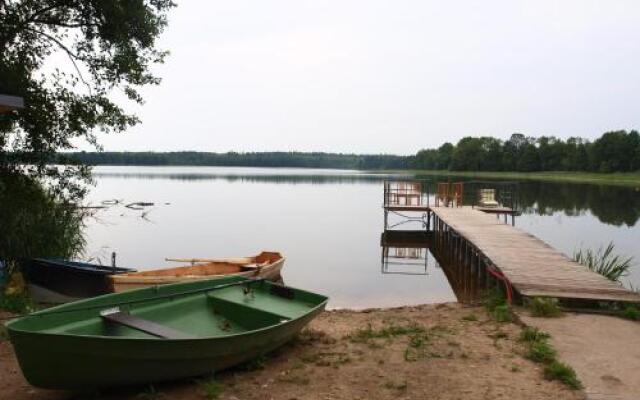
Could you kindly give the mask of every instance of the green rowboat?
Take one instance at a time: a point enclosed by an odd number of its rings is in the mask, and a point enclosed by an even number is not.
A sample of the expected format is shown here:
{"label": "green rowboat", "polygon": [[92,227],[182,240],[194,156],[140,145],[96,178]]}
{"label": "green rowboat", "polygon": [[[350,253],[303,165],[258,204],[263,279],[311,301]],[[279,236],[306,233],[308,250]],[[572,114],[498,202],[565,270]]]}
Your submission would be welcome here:
{"label": "green rowboat", "polygon": [[325,308],[327,297],[261,280],[254,280],[241,277],[230,277],[214,280],[159,286],[97,297],[43,310],[9,322],[7,328],[23,373],[32,385],[44,388],[79,390],[150,383],[206,374],[235,365],[259,356],[282,345],[289,340]]}

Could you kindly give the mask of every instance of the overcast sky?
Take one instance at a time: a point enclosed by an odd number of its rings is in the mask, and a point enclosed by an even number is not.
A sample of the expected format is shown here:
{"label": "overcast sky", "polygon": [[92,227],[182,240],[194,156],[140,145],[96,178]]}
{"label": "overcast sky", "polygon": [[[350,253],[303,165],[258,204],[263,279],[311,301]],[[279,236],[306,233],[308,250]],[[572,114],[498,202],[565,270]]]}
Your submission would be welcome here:
{"label": "overcast sky", "polygon": [[177,1],[178,5],[169,15],[169,25],[159,44],[172,54],[157,71],[163,79],[161,86],[143,90],[148,102],[137,111],[143,123],[124,134],[101,138],[106,150],[136,150],[259,151],[282,150],[409,154],[469,135],[490,135],[506,138],[513,132],[542,135],[597,137],[606,130],[640,128],[640,1],[423,1],[346,1],[272,1]]}

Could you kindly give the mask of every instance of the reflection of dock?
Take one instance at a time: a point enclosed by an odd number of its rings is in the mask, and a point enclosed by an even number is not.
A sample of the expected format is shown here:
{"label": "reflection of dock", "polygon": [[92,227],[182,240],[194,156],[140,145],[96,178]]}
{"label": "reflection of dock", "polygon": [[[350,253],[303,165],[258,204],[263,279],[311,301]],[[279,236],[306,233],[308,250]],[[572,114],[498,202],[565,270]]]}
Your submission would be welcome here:
{"label": "reflection of dock", "polygon": [[[536,237],[507,224],[507,215],[512,216],[512,226],[518,213],[517,204],[517,193],[504,185],[479,182],[448,184],[439,184],[432,204],[428,187],[423,182],[417,181],[400,182],[386,181],[384,189],[384,232],[381,240],[382,246],[389,246],[389,239],[392,229],[407,222],[420,222],[424,228],[423,237],[428,238],[438,258],[449,266],[445,272],[453,285],[457,295],[461,287],[476,292],[478,287],[504,286],[508,297],[551,297],[570,300],[640,302],[640,295],[628,290],[581,265]],[[413,231],[404,232],[408,243],[420,244],[420,235]],[[394,213],[405,219],[394,224],[389,223],[389,213]],[[473,196],[472,201],[465,201],[465,191]],[[504,223],[499,218],[501,214],[505,216]],[[395,236],[403,231],[392,231]]]}
{"label": "reflection of dock", "polygon": [[428,265],[428,246],[430,235],[427,231],[384,231],[381,236],[382,257],[381,262],[382,267],[381,272],[385,274],[418,275],[427,275]]}
{"label": "reflection of dock", "polygon": [[381,234],[381,246],[386,247],[427,248],[429,244],[431,235],[427,230],[416,230],[414,231],[386,231]]}

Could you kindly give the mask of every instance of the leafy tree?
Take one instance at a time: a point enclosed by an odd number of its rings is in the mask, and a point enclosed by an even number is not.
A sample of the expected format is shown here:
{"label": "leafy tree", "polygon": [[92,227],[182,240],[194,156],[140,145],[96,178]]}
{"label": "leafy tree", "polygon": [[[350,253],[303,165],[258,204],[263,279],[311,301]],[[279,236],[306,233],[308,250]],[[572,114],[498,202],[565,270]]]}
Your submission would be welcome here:
{"label": "leafy tree", "polygon": [[[65,194],[80,195],[79,187],[71,184],[76,176],[87,177],[87,171],[81,168],[62,168],[50,164],[57,151],[73,148],[73,139],[83,139],[99,147],[94,132],[101,131],[106,133],[123,131],[139,122],[137,116],[126,113],[121,106],[112,100],[112,96],[119,93],[135,103],[143,103],[139,87],[158,84],[160,80],[150,71],[151,65],[163,62],[167,53],[156,48],[156,40],[167,24],[166,13],[174,4],[169,0],[0,0],[0,93],[22,96],[25,101],[25,109],[0,117],[0,171],[19,171],[33,177],[56,178]],[[55,62],[56,57],[66,59],[65,63]]]}

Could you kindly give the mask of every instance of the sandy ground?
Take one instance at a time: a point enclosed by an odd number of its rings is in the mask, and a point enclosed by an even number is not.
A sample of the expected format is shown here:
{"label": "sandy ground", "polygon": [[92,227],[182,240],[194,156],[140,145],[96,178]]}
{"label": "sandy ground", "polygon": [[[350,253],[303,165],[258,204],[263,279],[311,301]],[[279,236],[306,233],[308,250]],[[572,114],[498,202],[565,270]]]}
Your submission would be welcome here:
{"label": "sandy ground", "polygon": [[522,322],[528,325],[537,327],[551,334],[551,342],[558,351],[560,358],[574,368],[585,387],[585,391],[588,399],[640,399],[640,323],[609,316],[582,314],[567,314],[559,318],[538,318],[528,317],[526,312],[520,312]]}
{"label": "sandy ground", "polygon": [[[499,324],[489,319],[484,309],[453,304],[361,311],[330,311],[320,316],[292,343],[248,367],[219,373],[213,385],[211,379],[192,380],[89,394],[47,391],[30,387],[21,374],[10,344],[5,340],[0,342],[0,399],[22,400],[27,399],[199,399],[214,398],[234,400],[255,399],[323,399],[456,399],[460,400],[497,399],[584,399],[584,393],[568,389],[560,383],[544,380],[541,367],[523,358],[524,347],[516,340],[522,327],[512,323]],[[370,338],[375,335],[357,335],[370,325],[374,333],[383,329],[416,328],[420,333],[391,335],[386,338]]]}

